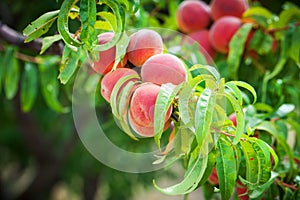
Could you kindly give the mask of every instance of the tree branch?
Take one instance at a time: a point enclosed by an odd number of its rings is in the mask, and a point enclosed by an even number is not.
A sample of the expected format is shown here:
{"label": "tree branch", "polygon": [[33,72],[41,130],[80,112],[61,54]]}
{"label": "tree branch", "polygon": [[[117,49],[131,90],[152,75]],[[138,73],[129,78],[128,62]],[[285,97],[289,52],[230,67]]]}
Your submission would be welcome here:
{"label": "tree branch", "polygon": [[[27,43],[24,43],[24,42],[26,38],[24,35],[16,31],[5,24],[2,24],[0,21],[0,41],[5,41],[10,44],[15,45],[21,48],[28,49],[29,49],[37,53],[40,53],[42,46],[42,38],[39,38]],[[60,42],[55,42],[57,43],[53,43],[45,53],[45,54],[62,55],[63,47],[62,43]]]}

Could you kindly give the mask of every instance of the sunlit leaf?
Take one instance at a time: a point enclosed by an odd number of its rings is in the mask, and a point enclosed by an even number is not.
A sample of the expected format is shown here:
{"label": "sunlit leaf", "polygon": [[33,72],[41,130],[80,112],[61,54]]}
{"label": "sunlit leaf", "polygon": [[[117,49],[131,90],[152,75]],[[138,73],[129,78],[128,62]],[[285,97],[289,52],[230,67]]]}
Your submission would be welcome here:
{"label": "sunlit leaf", "polygon": [[257,97],[256,91],[255,90],[251,85],[245,82],[241,81],[233,81],[231,82],[238,86],[246,89],[253,95],[254,101],[253,99],[253,104],[256,103]]}
{"label": "sunlit leaf", "polygon": [[69,51],[70,53],[66,59],[64,59],[64,61],[60,67],[60,72],[58,77],[60,80],[62,84],[66,84],[75,72],[78,66],[78,63],[80,58],[81,48],[78,48],[77,52],[70,49],[70,50],[71,51],[67,50],[68,46],[67,45],[64,49],[64,51]]}
{"label": "sunlit leaf", "polygon": [[42,47],[40,53],[41,54],[43,54],[53,43],[58,41],[62,39],[61,35],[54,35],[52,36],[44,37],[42,41]]}
{"label": "sunlit leaf", "polygon": [[48,12],[44,14],[30,24],[23,30],[23,34],[28,37],[25,40],[25,42],[29,42],[39,37],[47,32],[57,18],[57,16],[59,12],[59,10],[54,11]]}
{"label": "sunlit leaf", "polygon": [[200,146],[202,146],[210,133],[210,131],[213,115],[216,97],[216,94],[210,89],[206,88],[201,94],[197,102],[197,104],[195,114],[195,124],[196,138],[199,145]]}
{"label": "sunlit leaf", "polygon": [[295,29],[293,33],[292,39],[292,43],[290,49],[290,57],[295,61],[298,66],[300,66],[300,36],[299,38],[300,32],[300,27],[298,26],[299,27],[295,27]]}
{"label": "sunlit leaf", "polygon": [[159,148],[160,148],[160,139],[163,132],[163,130],[165,122],[165,117],[168,110],[173,100],[178,93],[184,83],[182,83],[176,86],[172,84],[163,84],[160,89],[160,91],[157,97],[155,105],[154,114],[154,137],[155,141]]}
{"label": "sunlit leaf", "polygon": [[195,153],[198,153],[197,159],[192,162],[189,166],[184,177],[183,181],[175,185],[165,188],[161,188],[157,185],[155,181],[153,181],[154,186],[161,192],[168,195],[179,195],[186,194],[192,191],[197,187],[203,176],[208,162],[208,157],[207,155],[203,155],[199,149],[198,147],[196,150],[195,148]]}
{"label": "sunlit leaf", "polygon": [[242,54],[243,54],[244,49],[245,43],[250,32],[252,28],[252,24],[250,23],[246,23],[236,32],[230,41],[229,46],[229,53],[227,61],[232,74],[236,76],[236,74],[240,64]]}
{"label": "sunlit leaf", "polygon": [[67,0],[63,1],[61,8],[58,15],[58,20],[57,22],[58,30],[64,41],[68,46],[76,51],[77,49],[77,47],[81,46],[81,42],[80,42],[72,37],[70,32],[69,29],[68,20],[69,12],[77,0]]}
{"label": "sunlit leaf", "polygon": [[97,38],[95,30],[96,14],[96,5],[95,0],[81,0],[80,3],[80,12],[81,28],[80,40],[84,42],[88,47],[91,47],[93,43],[97,42]]}
{"label": "sunlit leaf", "polygon": [[226,199],[225,200],[230,198],[232,194],[234,189],[237,176],[236,160],[235,157],[234,149],[232,148],[230,143],[221,137],[220,137],[217,144],[219,155],[216,160],[216,169],[217,171],[220,188],[222,199]]}

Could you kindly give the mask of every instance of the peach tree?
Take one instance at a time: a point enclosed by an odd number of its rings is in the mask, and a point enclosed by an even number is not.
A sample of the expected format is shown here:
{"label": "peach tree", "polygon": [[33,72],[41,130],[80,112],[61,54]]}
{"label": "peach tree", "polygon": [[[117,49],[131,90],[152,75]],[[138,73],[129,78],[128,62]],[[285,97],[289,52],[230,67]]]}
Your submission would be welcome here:
{"label": "peach tree", "polygon": [[[153,180],[154,188],[168,195],[187,195],[200,187],[204,190],[205,198],[210,199],[220,195],[223,200],[234,196],[241,199],[297,199],[300,195],[299,157],[300,133],[299,119],[300,97],[299,92],[300,22],[300,8],[292,3],[285,3],[279,13],[275,13],[262,6],[259,1],[231,1],[226,11],[221,0],[214,0],[208,3],[201,1],[184,1],[179,6],[177,1],[155,3],[150,0],[150,5],[139,1],[118,0],[64,0],[59,10],[47,12],[27,26],[23,32],[26,37],[25,42],[31,42],[43,36],[56,22],[58,34],[42,38],[41,55],[59,41],[63,42],[62,56],[40,56],[35,58],[40,63],[38,67],[42,92],[47,105],[56,112],[69,112],[69,108],[62,105],[58,98],[59,78],[60,84],[70,87],[84,87],[87,91],[95,93],[109,103],[114,119],[122,131],[138,143],[149,137],[154,139],[147,141],[158,149],[153,165],[161,164],[169,166],[179,162],[183,167],[183,180],[177,184],[164,188]],[[11,100],[17,93],[20,70],[14,57],[15,49],[9,47],[2,58],[7,68],[1,72],[6,97]],[[21,88],[22,111],[28,112],[34,104],[38,79],[37,69],[31,65],[29,60],[24,69]],[[74,84],[76,72],[81,73],[83,67],[89,76],[83,78],[84,86]],[[59,63],[59,69],[50,68]],[[76,22],[71,31],[71,22]]]}

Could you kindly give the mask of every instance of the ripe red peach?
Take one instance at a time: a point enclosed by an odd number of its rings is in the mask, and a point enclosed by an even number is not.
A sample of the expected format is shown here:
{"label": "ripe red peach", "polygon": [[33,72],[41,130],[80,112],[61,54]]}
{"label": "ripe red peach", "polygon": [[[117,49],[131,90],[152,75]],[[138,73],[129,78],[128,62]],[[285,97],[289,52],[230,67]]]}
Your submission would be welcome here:
{"label": "ripe red peach", "polygon": [[[134,92],[131,99],[130,103],[129,116],[129,122],[132,128],[140,135],[146,137],[152,137],[154,134],[154,112],[156,100],[160,90],[160,86],[150,83],[144,83],[137,87]],[[164,120],[165,124],[169,119],[172,111],[172,107],[170,106],[166,114],[165,121]]]}
{"label": "ripe red peach", "polygon": [[248,191],[246,186],[242,184],[243,183],[239,180],[237,181],[236,192],[237,194],[239,199],[242,200],[248,200],[250,199],[247,193],[247,191]]}
{"label": "ripe red peach", "polygon": [[183,42],[185,43],[192,44],[196,41],[199,45],[199,49],[206,59],[207,62],[211,61],[215,54],[215,51],[209,39],[209,31],[207,30],[201,30],[189,34],[183,38]]}
{"label": "ripe red peach", "polygon": [[[115,70],[111,72],[110,72],[104,76],[101,82],[101,93],[104,99],[108,102],[110,102],[110,97],[114,87],[119,79],[120,79],[125,76],[134,74],[138,75],[139,74],[135,71],[131,69],[125,68],[119,68]],[[137,79],[132,79],[132,81],[137,81]]]}
{"label": "ripe red peach", "polygon": [[220,18],[224,16],[234,16],[240,18],[241,18],[243,13],[248,9],[248,5],[247,0],[229,0],[231,1],[225,0],[212,0],[210,4],[211,10],[211,15],[214,20],[218,20]]}
{"label": "ripe red peach", "polygon": [[201,1],[183,1],[179,6],[176,15],[177,23],[180,30],[185,33],[191,33],[191,32],[199,30],[204,29],[209,25],[211,19],[210,18],[210,9],[208,5],[205,2]]}
{"label": "ripe red peach", "polygon": [[228,119],[231,120],[234,126],[237,126],[236,115],[236,113],[231,113],[233,114],[229,115]]}
{"label": "ripe red peach", "polygon": [[210,183],[214,185],[218,185],[219,183],[217,172],[215,167],[214,167],[211,174],[208,179]]}
{"label": "ripe red peach", "polygon": [[173,55],[169,54],[158,54],[153,56],[146,61],[142,67],[141,72],[141,77],[143,82],[151,82],[155,84],[160,85],[166,83],[171,83],[175,85],[177,85],[187,80],[187,72],[185,67],[182,61],[177,57]]}
{"label": "ripe red peach", "polygon": [[147,29],[143,29],[136,32],[130,36],[130,40],[126,52],[127,50],[127,55],[128,61],[130,61],[134,66],[138,67],[142,66],[147,59],[156,54],[159,54],[163,52],[163,41],[160,35],[156,32],[152,30]]}
{"label": "ripe red peach", "polygon": [[229,44],[231,39],[236,32],[240,27],[242,23],[240,19],[236,17],[230,16],[226,16],[217,20],[212,26],[209,32],[209,36],[212,46],[218,51],[222,53],[228,53],[229,49]]}
{"label": "ripe red peach", "polygon": [[[94,62],[94,67],[93,65],[94,70],[100,74],[106,74],[112,70],[116,57],[116,48],[115,46],[105,51],[100,51],[99,54],[99,60]],[[106,32],[99,35],[98,36],[98,42],[100,45],[108,42],[114,37],[114,33],[110,32]],[[118,63],[117,68],[120,68],[125,66],[127,61],[127,56],[125,55],[122,61]]]}

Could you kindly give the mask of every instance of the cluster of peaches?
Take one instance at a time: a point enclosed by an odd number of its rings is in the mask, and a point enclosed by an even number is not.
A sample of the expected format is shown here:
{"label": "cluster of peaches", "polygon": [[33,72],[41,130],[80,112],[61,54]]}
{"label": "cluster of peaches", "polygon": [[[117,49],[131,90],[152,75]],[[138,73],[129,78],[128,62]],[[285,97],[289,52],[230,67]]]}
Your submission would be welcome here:
{"label": "cluster of peaches", "polygon": [[[209,61],[208,55],[212,58],[214,58],[216,52],[227,54],[229,51],[229,43],[235,33],[242,25],[244,21],[242,18],[243,13],[248,9],[248,5],[247,0],[212,0],[209,5],[200,0],[186,0],[181,3],[178,8],[176,18],[177,16],[177,23],[180,30],[188,35],[187,40],[188,43],[198,42],[200,48],[200,52],[204,55],[207,61]],[[246,42],[246,46],[249,45],[255,31],[251,31]],[[272,48],[274,49],[276,44],[274,44]]]}
{"label": "cluster of peaches", "polygon": [[[129,106],[128,114],[125,118],[129,123],[131,128],[139,135],[145,137],[152,137],[154,134],[154,113],[155,103],[162,84],[170,83],[174,85],[177,85],[187,80],[187,72],[184,63],[176,56],[167,53],[163,53],[163,41],[161,36],[155,31],[148,29],[142,29],[130,35],[128,45],[124,57],[121,62],[119,62],[116,69],[112,70],[115,61],[116,51],[116,47],[113,47],[105,51],[101,51],[99,61],[94,61],[94,70],[101,74],[105,74],[101,82],[101,93],[103,97],[107,102],[111,102],[112,93],[118,81],[123,77],[132,75],[136,75],[119,87],[118,92],[120,92],[125,86],[130,81],[134,82],[134,86],[129,95]],[[101,45],[111,40],[114,35],[113,33],[103,33],[98,36],[98,40]],[[170,126],[171,122],[170,118],[172,111],[172,106],[169,107],[165,119],[165,130]]]}

